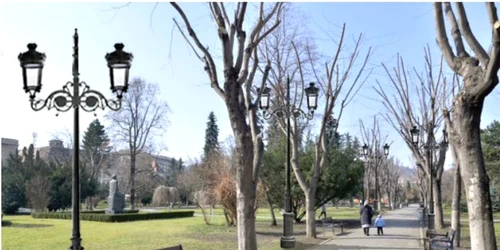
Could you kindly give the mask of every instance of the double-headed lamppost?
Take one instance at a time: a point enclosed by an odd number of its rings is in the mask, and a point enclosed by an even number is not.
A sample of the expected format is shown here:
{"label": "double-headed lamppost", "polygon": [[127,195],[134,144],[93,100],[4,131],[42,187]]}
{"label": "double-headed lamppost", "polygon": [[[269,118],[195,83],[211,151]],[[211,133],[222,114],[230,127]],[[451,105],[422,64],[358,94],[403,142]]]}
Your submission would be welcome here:
{"label": "double-headed lamppost", "polygon": [[[427,143],[423,143],[424,150],[426,150],[430,173],[429,197],[428,208],[429,211],[428,216],[428,230],[435,230],[435,225],[434,216],[435,218],[434,209],[434,196],[433,192],[434,170],[433,162],[434,150],[439,149],[439,145],[436,142],[433,136],[428,139]],[[419,140],[420,136],[420,130],[416,127],[418,126],[415,126],[410,130],[412,142],[418,149]],[[443,138],[446,145],[448,142],[447,138],[447,134],[445,130],[443,130]],[[433,129],[432,125],[429,125],[429,129]]]}
{"label": "double-headed lamppost", "polygon": [[[116,94],[117,100],[108,100],[100,92],[90,89],[88,85],[84,82],[80,82],[79,73],[78,34],[75,28],[73,54],[73,82],[69,82],[64,85],[61,90],[57,90],[53,92],[45,99],[35,99],[37,93],[41,92],[42,82],[42,71],[46,57],[44,53],[36,51],[37,45],[33,43],[28,44],[28,51],[18,56],[22,69],[24,88],[25,92],[29,94],[32,110],[39,111],[45,108],[50,109],[54,108],[58,111],[65,112],[73,108],[74,112],[73,152],[72,161],[73,165],[72,174],[72,234],[70,250],[82,250],[80,234],[80,194],[79,171],[79,109],[89,112],[93,112],[98,108],[104,109],[106,107],[114,111],[121,109],[121,100],[123,93],[127,92],[129,71],[133,57],[131,53],[123,51],[124,44],[119,43],[115,44],[115,51],[111,53],[106,54],[105,58],[109,68],[112,92]],[[83,89],[80,94],[80,87]]]}
{"label": "double-headed lamppost", "polygon": [[[375,155],[372,155],[372,153],[368,145],[365,143],[362,147],[362,153],[368,163],[374,158],[378,159],[382,158],[381,157],[378,152],[378,149],[375,153]],[[390,147],[387,143],[383,146],[383,151],[385,156],[387,157],[389,155],[389,151]],[[369,194],[370,190],[367,190],[367,194],[366,194],[368,201],[369,199]],[[380,201],[377,201],[379,205],[378,205],[377,209],[381,210],[380,209]],[[364,198],[364,187],[363,189],[363,200]],[[364,177],[363,179],[363,185],[364,183]],[[381,197],[377,197],[377,199],[379,198]],[[377,177],[378,176],[374,177],[377,178]]]}
{"label": "double-headed lamppost", "polygon": [[293,235],[293,218],[291,194],[291,169],[290,165],[291,155],[291,145],[290,141],[291,131],[291,124],[290,120],[292,116],[296,118],[303,116],[307,119],[312,119],[314,115],[314,111],[317,107],[318,89],[314,85],[314,83],[310,83],[310,86],[305,89],[305,91],[307,98],[307,105],[310,112],[306,113],[300,109],[290,104],[290,80],[288,77],[287,82],[287,91],[286,102],[284,106],[279,106],[274,110],[270,112],[267,112],[270,101],[270,88],[266,87],[262,89],[257,88],[257,92],[262,92],[259,105],[263,112],[264,119],[268,120],[274,116],[280,118],[285,116],[287,120],[287,151],[286,174],[286,189],[284,201],[285,205],[285,212],[283,213],[284,227],[283,235],[281,238],[281,248],[295,248],[296,239]]}

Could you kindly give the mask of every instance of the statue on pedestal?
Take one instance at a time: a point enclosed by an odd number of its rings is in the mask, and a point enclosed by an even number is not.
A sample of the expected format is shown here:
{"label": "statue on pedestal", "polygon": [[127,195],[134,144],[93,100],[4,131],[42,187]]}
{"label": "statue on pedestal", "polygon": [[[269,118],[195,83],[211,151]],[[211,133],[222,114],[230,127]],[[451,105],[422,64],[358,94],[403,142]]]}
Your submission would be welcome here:
{"label": "statue on pedestal", "polygon": [[120,193],[118,187],[117,175],[113,174],[112,178],[109,184],[108,208],[105,212],[107,214],[115,214],[122,213],[125,207],[125,198],[124,194]]}

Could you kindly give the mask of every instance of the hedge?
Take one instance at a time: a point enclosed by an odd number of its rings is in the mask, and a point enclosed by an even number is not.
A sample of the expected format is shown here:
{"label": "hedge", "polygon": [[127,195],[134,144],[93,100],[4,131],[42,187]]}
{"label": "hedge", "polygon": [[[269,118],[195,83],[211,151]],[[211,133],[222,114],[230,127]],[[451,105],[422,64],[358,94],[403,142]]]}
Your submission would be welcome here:
{"label": "hedge", "polygon": [[[113,215],[109,214],[95,213],[80,213],[80,219],[89,221],[110,222],[120,222],[133,221],[144,220],[165,219],[180,218],[187,217],[191,217],[194,215],[194,211],[177,211],[173,212],[151,213],[142,213],[144,214],[134,213],[115,214]],[[71,213],[63,212],[38,212],[36,213],[32,213],[32,218],[45,219],[71,219]]]}

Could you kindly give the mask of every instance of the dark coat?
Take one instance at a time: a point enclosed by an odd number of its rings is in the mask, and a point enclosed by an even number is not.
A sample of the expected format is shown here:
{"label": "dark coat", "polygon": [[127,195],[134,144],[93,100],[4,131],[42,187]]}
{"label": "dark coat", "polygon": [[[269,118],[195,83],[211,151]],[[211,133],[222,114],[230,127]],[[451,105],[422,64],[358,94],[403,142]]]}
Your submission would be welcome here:
{"label": "dark coat", "polygon": [[372,225],[372,218],[374,214],[374,212],[372,208],[368,205],[365,205],[360,211],[360,215],[361,225],[366,224]]}

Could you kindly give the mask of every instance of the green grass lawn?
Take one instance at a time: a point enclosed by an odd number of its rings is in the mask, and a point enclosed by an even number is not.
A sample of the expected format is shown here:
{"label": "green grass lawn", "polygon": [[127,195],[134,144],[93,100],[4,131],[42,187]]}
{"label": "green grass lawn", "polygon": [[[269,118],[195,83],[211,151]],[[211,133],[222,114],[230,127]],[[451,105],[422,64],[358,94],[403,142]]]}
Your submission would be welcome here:
{"label": "green grass lawn", "polygon": [[[327,207],[327,217],[331,217],[334,219],[355,219],[359,218],[359,207],[348,208],[350,207],[341,207],[337,208],[333,207]],[[257,210],[256,215],[258,217],[267,218],[271,218],[270,208],[262,207]],[[213,211],[213,215],[220,216],[224,215],[222,208],[216,207]],[[275,215],[277,219],[283,219],[279,209],[274,209]],[[190,210],[194,210],[196,214],[202,214],[201,209],[197,208],[195,209],[188,209]],[[186,209],[184,208],[179,208],[175,207],[170,210],[173,211],[181,211]],[[321,208],[315,211],[317,217],[321,212]],[[158,211],[168,211],[168,207],[163,209],[159,209]],[[208,208],[204,210],[208,215],[210,211]]]}
{"label": "green grass lawn", "polygon": [[[99,250],[103,249],[110,250],[116,249],[139,250],[150,250],[181,244],[186,249],[202,249],[206,250],[237,249],[237,228],[224,226],[224,218],[214,216],[211,221],[214,225],[206,226],[201,217],[161,220],[154,220],[119,223],[108,223],[85,221],[81,221],[81,228],[82,244],[86,250]],[[12,222],[11,226],[2,227],[2,249],[34,249],[47,250],[68,248],[70,244],[71,230],[71,220],[43,219],[34,219],[30,216],[9,216],[5,215],[3,219]],[[259,249],[270,250],[280,249],[279,243],[282,232],[282,226],[280,222],[278,227],[271,227],[269,219],[258,219],[256,224]],[[305,239],[305,224],[296,224],[293,229],[297,239],[297,249],[306,249],[320,243],[325,238],[311,239]]]}
{"label": "green grass lawn", "polygon": [[[451,207],[445,207],[447,208],[443,208],[443,215],[445,220],[450,220],[451,216]],[[493,218],[496,219],[500,219],[500,212],[495,212],[497,213],[493,213]],[[468,214],[466,213],[461,213],[461,217],[462,219],[466,219],[468,218]]]}

